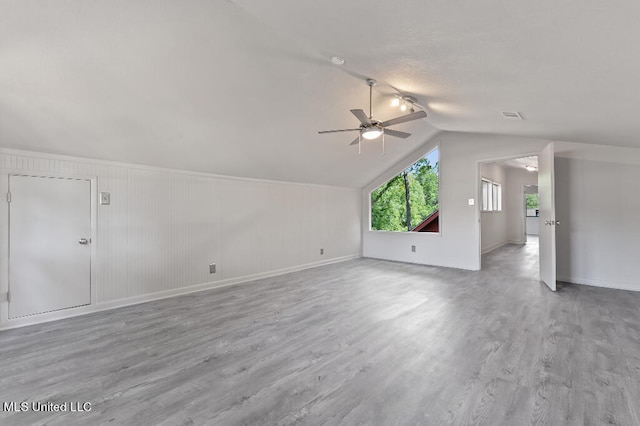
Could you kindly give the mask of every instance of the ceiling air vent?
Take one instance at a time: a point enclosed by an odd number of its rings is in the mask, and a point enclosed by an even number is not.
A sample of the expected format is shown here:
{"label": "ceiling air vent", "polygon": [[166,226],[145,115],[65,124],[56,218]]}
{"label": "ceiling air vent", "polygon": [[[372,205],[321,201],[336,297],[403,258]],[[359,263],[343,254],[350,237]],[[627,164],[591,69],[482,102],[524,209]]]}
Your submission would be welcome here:
{"label": "ceiling air vent", "polygon": [[512,120],[523,120],[523,119],[522,115],[518,112],[510,111],[502,111],[502,116],[507,119]]}

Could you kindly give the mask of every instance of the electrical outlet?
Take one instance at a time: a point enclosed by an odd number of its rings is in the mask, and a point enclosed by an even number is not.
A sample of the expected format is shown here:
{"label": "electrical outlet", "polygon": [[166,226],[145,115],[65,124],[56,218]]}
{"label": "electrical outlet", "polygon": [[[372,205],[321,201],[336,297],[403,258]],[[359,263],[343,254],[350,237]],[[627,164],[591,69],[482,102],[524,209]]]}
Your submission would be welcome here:
{"label": "electrical outlet", "polygon": [[216,273],[216,265],[217,264],[213,263],[209,265],[209,270],[210,274],[212,274]]}
{"label": "electrical outlet", "polygon": [[414,245],[411,246],[411,251],[414,252],[416,252],[416,246]]}
{"label": "electrical outlet", "polygon": [[324,255],[324,250],[322,247],[320,250],[320,255]]}

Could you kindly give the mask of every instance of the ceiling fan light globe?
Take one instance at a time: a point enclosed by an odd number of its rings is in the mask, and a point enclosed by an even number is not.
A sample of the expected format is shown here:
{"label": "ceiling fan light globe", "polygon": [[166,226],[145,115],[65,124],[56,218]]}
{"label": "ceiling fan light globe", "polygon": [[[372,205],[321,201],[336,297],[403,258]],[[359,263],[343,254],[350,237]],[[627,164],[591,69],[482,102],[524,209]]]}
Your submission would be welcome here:
{"label": "ceiling fan light globe", "polygon": [[382,135],[383,131],[382,129],[376,128],[367,128],[369,129],[364,129],[361,134],[363,138],[367,139],[368,140],[372,140],[377,138]]}

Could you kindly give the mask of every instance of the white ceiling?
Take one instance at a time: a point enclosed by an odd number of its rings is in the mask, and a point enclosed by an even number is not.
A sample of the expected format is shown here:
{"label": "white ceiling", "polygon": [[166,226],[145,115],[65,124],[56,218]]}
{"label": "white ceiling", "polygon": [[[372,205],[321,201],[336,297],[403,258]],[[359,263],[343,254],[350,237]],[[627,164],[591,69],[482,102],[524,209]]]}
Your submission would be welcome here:
{"label": "white ceiling", "polygon": [[[640,102],[640,50],[635,45],[640,36],[640,1],[603,2],[570,0],[457,2],[416,0],[326,1],[292,0],[183,0],[97,0],[89,2],[78,0],[0,0],[0,146],[240,176],[359,187],[426,142],[438,129],[530,136],[569,141],[640,147],[636,107]],[[400,114],[388,105],[394,89],[417,97],[430,117],[395,127],[415,134],[407,140],[387,138],[387,154],[381,157],[379,142],[367,143],[361,156],[349,145],[355,134],[317,135],[318,130],[358,126],[348,109],[367,109],[368,96],[365,76],[380,81],[374,93],[374,114],[382,121]],[[504,120],[500,111],[519,111],[525,121]],[[329,63],[333,54],[347,59],[343,68]]]}
{"label": "white ceiling", "polygon": [[519,169],[523,169],[527,166],[531,166],[537,169],[538,165],[538,156],[529,156],[531,157],[526,157],[504,160],[496,162],[502,166],[509,167]]}

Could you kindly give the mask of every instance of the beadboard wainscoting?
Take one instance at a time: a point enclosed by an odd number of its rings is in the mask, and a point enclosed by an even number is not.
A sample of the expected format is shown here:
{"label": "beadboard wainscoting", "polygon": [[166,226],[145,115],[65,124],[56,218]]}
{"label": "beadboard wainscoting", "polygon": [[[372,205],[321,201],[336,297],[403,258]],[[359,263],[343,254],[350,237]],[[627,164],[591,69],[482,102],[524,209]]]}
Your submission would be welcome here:
{"label": "beadboard wainscoting", "polygon": [[[13,173],[38,176],[73,177],[92,178],[95,191],[110,193],[110,205],[99,205],[94,195],[96,223],[92,264],[93,293],[91,306],[12,320],[8,319],[8,209],[1,209],[0,290],[4,296],[0,305],[0,328],[7,328],[206,289],[359,257],[361,249],[361,191],[356,189],[228,177],[69,157],[9,150],[0,150],[0,184],[3,192],[8,191],[8,175]],[[208,267],[212,263],[216,263],[216,272],[211,274]]]}

